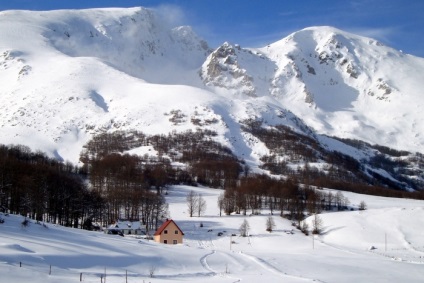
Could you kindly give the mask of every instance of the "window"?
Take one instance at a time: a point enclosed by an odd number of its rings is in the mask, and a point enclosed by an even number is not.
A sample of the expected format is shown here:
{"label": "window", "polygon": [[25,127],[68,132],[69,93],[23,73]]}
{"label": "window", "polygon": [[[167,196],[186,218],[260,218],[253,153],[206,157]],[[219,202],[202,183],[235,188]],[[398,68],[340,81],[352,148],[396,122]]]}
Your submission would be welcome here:
{"label": "window", "polygon": [[178,230],[175,230],[175,234],[178,234]]}
{"label": "window", "polygon": [[167,244],[167,240],[164,240],[164,244]]}
{"label": "window", "polygon": [[166,230],[164,230],[164,234],[168,234],[168,231]]}
{"label": "window", "polygon": [[177,244],[177,240],[173,240],[173,244]]}

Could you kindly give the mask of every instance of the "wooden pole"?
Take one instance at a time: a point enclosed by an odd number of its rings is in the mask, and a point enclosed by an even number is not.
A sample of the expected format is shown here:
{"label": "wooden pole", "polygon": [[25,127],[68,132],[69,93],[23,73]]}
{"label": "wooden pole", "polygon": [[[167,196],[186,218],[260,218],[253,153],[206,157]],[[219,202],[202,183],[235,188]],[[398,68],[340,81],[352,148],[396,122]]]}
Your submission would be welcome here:
{"label": "wooden pole", "polygon": [[82,273],[80,273],[80,282],[82,282]]}
{"label": "wooden pole", "polygon": [[51,266],[50,264],[49,275],[51,275]]}
{"label": "wooden pole", "polygon": [[127,276],[127,269],[126,272],[126,283],[128,283]]}
{"label": "wooden pole", "polygon": [[387,253],[387,233],[385,233],[385,250]]}

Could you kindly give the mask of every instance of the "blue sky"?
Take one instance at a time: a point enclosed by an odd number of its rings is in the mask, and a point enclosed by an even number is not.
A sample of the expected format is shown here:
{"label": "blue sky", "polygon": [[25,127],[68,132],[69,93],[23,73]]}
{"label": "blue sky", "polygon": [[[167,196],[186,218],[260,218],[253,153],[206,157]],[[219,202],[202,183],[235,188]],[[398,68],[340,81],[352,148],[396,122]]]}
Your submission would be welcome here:
{"label": "blue sky", "polygon": [[387,45],[413,55],[424,57],[424,0],[171,0],[167,1],[147,0],[39,0],[0,0],[0,10],[19,9],[35,10],[74,9],[104,7],[130,7],[141,6],[156,9],[165,16],[175,25],[189,25],[214,48],[225,41],[239,44],[245,47],[260,47],[283,38],[292,32],[311,26],[327,25],[358,34],[375,38]]}

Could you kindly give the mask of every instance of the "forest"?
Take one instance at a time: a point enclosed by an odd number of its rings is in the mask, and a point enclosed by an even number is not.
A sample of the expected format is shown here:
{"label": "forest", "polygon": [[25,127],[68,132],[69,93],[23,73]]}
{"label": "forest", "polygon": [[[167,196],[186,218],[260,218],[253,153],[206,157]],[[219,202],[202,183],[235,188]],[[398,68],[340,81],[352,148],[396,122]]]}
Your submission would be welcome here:
{"label": "forest", "polygon": [[[170,185],[181,184],[225,189],[217,204],[223,213],[258,214],[264,208],[299,222],[305,215],[333,209],[350,209],[349,201],[340,193],[336,194],[324,191],[323,187],[347,191],[384,196],[424,199],[424,191],[407,192],[396,184],[377,175],[373,176],[362,163],[338,152],[328,152],[313,139],[298,134],[283,126],[270,130],[247,123],[245,130],[253,134],[266,144],[272,154],[262,157],[262,168],[271,174],[252,173],[247,165],[233,154],[231,150],[212,139],[217,135],[212,131],[200,130],[149,136],[137,131],[125,132],[102,133],[95,136],[85,145],[80,156],[80,165],[59,161],[40,152],[34,152],[22,145],[0,145],[0,211],[24,215],[33,219],[77,228],[94,229],[113,223],[119,219],[141,220],[149,230],[155,230],[164,218],[169,217],[165,196]],[[381,154],[370,161],[389,170],[400,163]],[[142,155],[130,154],[131,149],[146,147],[156,153]],[[322,171],[309,164],[324,159],[328,165]],[[383,153],[404,156],[405,152],[398,152],[384,148],[379,148]],[[300,161],[304,166],[292,167],[287,164]],[[417,187],[421,185],[418,181],[410,182],[406,177],[404,181]],[[416,161],[423,162],[419,155]],[[364,146],[361,142],[356,146]]]}
{"label": "forest", "polygon": [[[398,197],[404,195],[399,191],[410,190],[421,191],[424,187],[424,155],[419,153],[411,153],[404,151],[399,151],[382,146],[369,144],[363,141],[335,138],[347,145],[360,149],[367,149],[375,154],[369,159],[358,160],[341,152],[329,150],[323,147],[312,134],[308,135],[294,131],[290,127],[283,125],[278,125],[272,128],[264,128],[262,121],[246,120],[243,127],[244,131],[250,133],[264,143],[272,154],[261,156],[262,163],[261,167],[273,174],[287,176],[297,179],[300,183],[322,187],[385,196]],[[314,163],[326,164],[321,170],[309,165]],[[382,169],[389,173],[393,178],[381,173]],[[288,164],[304,164],[294,168]]]}

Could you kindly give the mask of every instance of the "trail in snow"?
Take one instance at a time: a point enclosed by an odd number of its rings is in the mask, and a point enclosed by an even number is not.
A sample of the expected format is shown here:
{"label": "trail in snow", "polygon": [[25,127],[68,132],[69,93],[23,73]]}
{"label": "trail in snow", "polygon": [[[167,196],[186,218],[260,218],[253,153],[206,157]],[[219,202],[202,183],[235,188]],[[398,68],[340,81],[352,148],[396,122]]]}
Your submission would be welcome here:
{"label": "trail in snow", "polygon": [[[330,248],[343,252],[354,255],[362,255],[370,253],[392,259],[393,260],[400,261],[408,263],[417,264],[424,264],[424,252],[420,251],[413,247],[411,243],[406,240],[405,233],[398,229],[400,236],[396,237],[398,239],[402,239],[405,248],[391,248],[383,251],[379,250],[359,250],[351,249],[337,245],[326,242],[324,239],[318,238],[317,241],[323,245]],[[411,255],[411,252],[417,255],[415,256]]]}
{"label": "trail in snow", "polygon": [[240,250],[239,254],[248,259],[254,262],[258,265],[267,270],[284,278],[299,279],[297,280],[312,282],[325,282],[316,279],[312,279],[299,276],[291,275],[284,272],[283,272],[272,265],[268,262],[258,257],[248,254],[245,253],[241,251]]}
{"label": "trail in snow", "polygon": [[209,271],[215,276],[217,273],[216,271],[211,268],[207,262],[207,258],[212,255],[215,254],[215,250],[211,251],[213,252],[207,254],[200,259],[200,262],[201,264],[204,268],[205,269]]}
{"label": "trail in snow", "polygon": [[[218,250],[212,249],[212,251],[201,258],[200,262],[204,269],[211,272],[211,274],[218,275],[218,274],[225,275],[214,270],[208,263],[207,260],[210,256],[215,255],[222,255],[222,261],[225,261],[225,255],[235,260],[234,261],[239,263],[248,268],[249,264],[243,259],[247,259],[253,263],[260,268],[248,269],[251,270],[257,270],[260,274],[260,270],[264,270],[272,273],[280,277],[293,279],[297,281],[298,279],[302,282],[325,282],[316,279],[312,279],[299,276],[291,275],[284,272],[275,267],[268,262],[262,259],[249,254],[247,254],[241,251],[237,253],[233,252],[229,252],[224,250]],[[199,247],[207,249],[211,247],[203,241],[200,240],[198,241]],[[238,278],[233,278],[238,280],[234,282],[239,282],[244,279]],[[210,241],[212,246],[215,247],[212,240]],[[226,277],[231,277],[227,275]]]}

